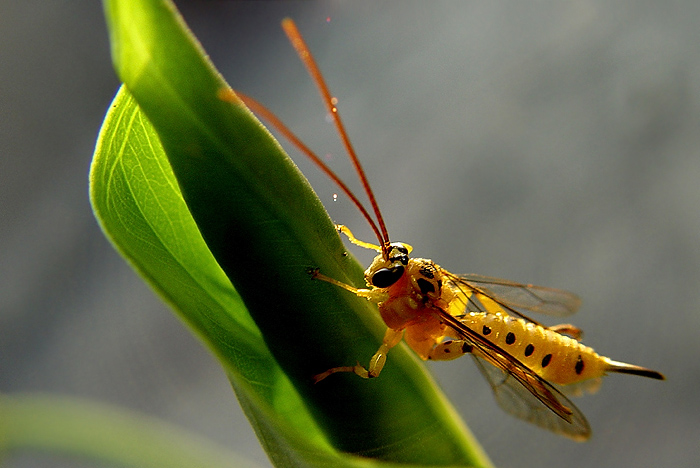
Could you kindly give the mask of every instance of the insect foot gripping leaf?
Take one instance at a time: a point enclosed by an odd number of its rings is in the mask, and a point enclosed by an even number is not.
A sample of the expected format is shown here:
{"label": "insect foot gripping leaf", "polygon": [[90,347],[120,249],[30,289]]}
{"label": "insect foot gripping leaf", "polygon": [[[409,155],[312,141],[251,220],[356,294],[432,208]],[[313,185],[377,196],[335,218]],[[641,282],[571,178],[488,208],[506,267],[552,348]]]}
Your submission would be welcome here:
{"label": "insect foot gripping leaf", "polygon": [[500,406],[512,415],[559,434],[581,441],[590,437],[590,427],[584,416],[556,386],[580,389],[593,386],[606,372],[629,373],[663,380],[661,373],[640,367],[617,362],[601,356],[579,342],[581,331],[569,323],[546,328],[525,314],[534,313],[564,316],[574,313],[580,305],[580,299],[570,292],[477,275],[457,275],[447,272],[430,260],[409,258],[410,245],[391,242],[379,207],[366,175],[346,133],[333,98],[308,48],[291,20],[284,20],[283,26],[298,54],[316,83],[371,205],[373,217],[343,181],[266,108],[247,96],[240,97],[253,111],[268,121],[333,180],[357,207],[377,237],[378,245],[356,239],[346,226],[336,226],[353,244],[377,251],[378,255],[364,273],[367,289],[360,289],[314,270],[311,277],[331,284],[376,304],[387,329],[381,345],[365,368],[361,363],[333,367],[315,375],[313,382],[317,383],[336,373],[353,373],[365,378],[378,377],[385,365],[389,351],[403,339],[422,359],[449,360],[468,354],[474,355],[479,368],[490,384]]}

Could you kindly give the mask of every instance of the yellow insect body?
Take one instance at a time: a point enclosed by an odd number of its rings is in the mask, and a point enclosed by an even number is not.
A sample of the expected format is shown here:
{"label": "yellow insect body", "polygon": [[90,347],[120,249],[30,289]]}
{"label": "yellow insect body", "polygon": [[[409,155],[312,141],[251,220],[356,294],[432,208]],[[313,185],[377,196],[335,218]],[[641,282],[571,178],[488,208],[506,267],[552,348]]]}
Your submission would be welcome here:
{"label": "yellow insect body", "polygon": [[610,366],[605,358],[600,356],[591,348],[570,337],[524,320],[501,313],[493,314],[472,312],[461,318],[461,322],[474,331],[488,337],[491,342],[510,354],[538,375],[549,382],[561,385],[571,384],[594,378],[602,377]]}
{"label": "yellow insect body", "polygon": [[[403,243],[391,243],[387,260],[380,253],[365,272],[365,280],[370,289],[357,289],[316,273],[316,277],[332,283],[377,303],[381,317],[388,327],[395,332],[405,332],[406,343],[424,360],[452,360],[469,352],[488,361],[494,358],[471,343],[477,334],[494,347],[517,360],[544,380],[560,385],[567,385],[601,377],[608,371],[634,373],[654,377],[656,372],[611,360],[597,354],[593,349],[562,333],[559,329],[571,330],[570,324],[548,328],[529,319],[511,316],[506,312],[508,297],[526,291],[532,304],[538,305],[546,301],[539,296],[546,294],[559,305],[578,306],[579,300],[569,292],[472,275],[471,281],[446,272],[431,260],[407,257],[410,251]],[[481,287],[476,284],[476,278],[506,288],[499,297],[492,297]],[[378,250],[376,246],[356,240],[347,227],[339,225],[339,230],[347,235],[353,243]],[[378,363],[366,369],[368,377],[376,377],[383,369]],[[448,313],[463,326],[457,329],[444,320]],[[334,370],[338,372],[348,371],[348,367],[339,367]],[[528,309],[536,308],[527,304],[521,307]],[[365,369],[358,365],[350,370]],[[399,342],[391,334],[391,341]],[[317,379],[325,378],[330,372]]]}
{"label": "yellow insect body", "polygon": [[476,358],[480,369],[491,385],[500,406],[516,416],[576,440],[586,440],[590,435],[590,429],[584,416],[552,383],[572,393],[597,390],[602,376],[609,372],[629,373],[663,380],[659,372],[605,358],[567,334],[578,336],[581,332],[571,325],[543,326],[524,315],[520,310],[566,315],[575,312],[581,301],[569,292],[476,275],[457,276],[442,269],[430,259],[409,259],[410,247],[401,243],[392,243],[386,246],[386,253],[378,246],[357,240],[346,226],[338,226],[338,230],[347,235],[351,242],[380,252],[365,272],[366,289],[358,289],[314,271],[314,277],[343,288],[378,305],[379,312],[388,329],[382,344],[367,368],[361,365],[334,367],[314,377],[316,383],[337,372],[353,372],[364,378],[376,378],[384,367],[389,350],[403,339],[423,360],[451,360],[470,353]]}
{"label": "yellow insect body", "polygon": [[273,114],[255,100],[239,93],[238,98],[257,114],[270,122],[334,181],[358,208],[378,237],[379,245],[359,241],[345,226],[336,226],[353,244],[380,252],[365,272],[366,288],[359,289],[324,275],[316,269],[310,269],[313,277],[345,289],[376,304],[387,329],[381,345],[366,367],[360,365],[334,367],[313,377],[316,383],[335,373],[352,372],[364,378],[378,377],[386,362],[388,351],[402,340],[424,360],[451,360],[467,354],[474,356],[480,370],[490,384],[499,405],[514,416],[576,440],[586,440],[591,434],[585,416],[554,385],[578,391],[593,389],[606,372],[628,373],[664,380],[659,372],[601,357],[578,341],[581,331],[569,324],[545,327],[524,314],[533,312],[562,317],[574,313],[580,305],[580,299],[570,292],[477,275],[455,275],[444,270],[429,259],[409,258],[411,247],[407,244],[391,242],[374,194],[337,113],[336,104],[309,50],[293,22],[287,18],[281,25],[316,83],[371,205],[377,223],[353,193],[325,163],[307,147]]}

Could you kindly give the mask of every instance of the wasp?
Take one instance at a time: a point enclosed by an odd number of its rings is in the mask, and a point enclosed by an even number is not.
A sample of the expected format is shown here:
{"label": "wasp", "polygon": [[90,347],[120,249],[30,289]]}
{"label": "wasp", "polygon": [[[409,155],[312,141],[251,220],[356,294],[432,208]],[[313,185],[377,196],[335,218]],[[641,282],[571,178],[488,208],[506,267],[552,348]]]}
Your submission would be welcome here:
{"label": "wasp", "polygon": [[366,219],[379,241],[378,245],[358,240],[346,226],[338,225],[337,229],[353,244],[379,252],[364,273],[366,288],[358,288],[327,276],[316,269],[310,270],[312,278],[330,283],[376,304],[387,329],[379,349],[371,358],[367,367],[360,364],[335,367],[313,376],[316,383],[336,373],[353,373],[363,378],[377,378],[384,367],[390,350],[403,340],[422,360],[452,360],[470,353],[489,383],[499,405],[507,412],[528,422],[578,441],[590,438],[590,426],[581,411],[565,396],[595,390],[606,373],[623,373],[664,380],[662,373],[643,367],[616,361],[600,355],[580,341],[582,332],[571,324],[546,326],[528,317],[529,312],[562,317],[575,313],[582,302],[571,292],[473,274],[461,275],[450,273],[429,259],[410,257],[412,247],[405,243],[391,241],[377,202],[366,175],[345,130],[336,107],[337,101],[332,95],[309,49],[293,21],[285,18],[282,27],[316,85],[369,200],[374,218],[343,181],[272,113],[253,99],[238,92],[238,97],[255,113],[270,123],[318,166],[350,199]]}

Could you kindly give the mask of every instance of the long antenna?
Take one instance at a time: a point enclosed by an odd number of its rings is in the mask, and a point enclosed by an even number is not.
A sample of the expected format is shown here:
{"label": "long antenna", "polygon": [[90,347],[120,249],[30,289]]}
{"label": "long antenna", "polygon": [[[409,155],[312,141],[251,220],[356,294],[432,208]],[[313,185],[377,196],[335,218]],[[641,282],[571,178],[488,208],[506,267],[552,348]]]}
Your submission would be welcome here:
{"label": "long antenna", "polygon": [[[382,235],[375,222],[359,200],[344,182],[307,146],[278,118],[268,109],[263,105],[254,99],[240,92],[236,91],[236,95],[252,112],[268,122],[273,126],[286,138],[317,165],[329,178],[331,178],[351,200],[360,211],[370,225],[379,240],[383,250],[385,241],[382,239]],[[229,99],[225,95],[224,99]]]}
{"label": "long antenna", "polygon": [[[282,22],[282,27],[316,85],[327,109],[331,116],[341,139],[368,197],[377,220],[381,233],[378,237],[384,258],[388,256],[389,235],[374,194],[368,181],[365,173],[346,132],[335,105],[337,101],[331,95],[328,87],[308,47],[295,24],[290,18],[285,18]],[[324,172],[343,188],[344,184],[340,183],[340,179],[320,160],[316,164],[321,166]]]}

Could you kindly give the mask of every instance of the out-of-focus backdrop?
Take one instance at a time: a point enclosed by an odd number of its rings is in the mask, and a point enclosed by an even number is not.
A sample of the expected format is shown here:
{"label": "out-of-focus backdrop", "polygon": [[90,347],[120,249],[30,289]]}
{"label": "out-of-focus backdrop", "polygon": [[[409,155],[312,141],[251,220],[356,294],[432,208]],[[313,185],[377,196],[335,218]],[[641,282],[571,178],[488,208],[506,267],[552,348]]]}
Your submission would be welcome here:
{"label": "out-of-focus backdrop", "polygon": [[[579,445],[510,418],[495,405],[488,387],[469,359],[429,365],[497,466],[639,467],[696,466],[700,459],[700,177],[700,3],[692,0],[606,2],[599,0],[521,2],[512,0],[495,2],[319,2],[178,2],[186,19],[230,84],[265,103],[357,187],[315,90],[278,25],[285,15],[296,19],[339,101],[339,108],[376,191],[393,239],[412,243],[416,256],[429,257],[453,272],[473,272],[573,290],[584,298],[583,308],[572,320],[586,332],[585,342],[605,355],[664,371],[666,383],[619,375],[607,377],[599,394],[576,400],[594,428],[592,440]],[[80,396],[130,407],[174,422],[269,465],[218,364],[118,256],[96,227],[87,198],[87,170],[101,120],[119,84],[111,68],[107,35],[99,2],[78,0],[67,2],[2,0],[0,12],[0,392],[40,391]],[[351,226],[358,236],[372,241],[371,232],[344,196],[333,202],[335,188],[295,151],[291,153],[337,221]],[[96,465],[35,454],[21,454],[5,465],[14,468]],[[372,255],[357,252],[364,262]]]}

